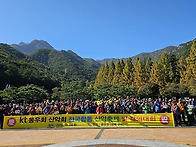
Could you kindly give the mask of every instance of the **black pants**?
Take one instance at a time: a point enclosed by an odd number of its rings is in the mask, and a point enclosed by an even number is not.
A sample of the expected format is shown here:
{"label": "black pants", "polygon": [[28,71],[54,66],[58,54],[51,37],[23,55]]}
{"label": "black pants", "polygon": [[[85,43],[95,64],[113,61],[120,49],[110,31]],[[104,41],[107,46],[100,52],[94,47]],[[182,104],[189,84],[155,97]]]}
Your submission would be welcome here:
{"label": "black pants", "polygon": [[3,128],[3,121],[0,120],[0,126],[2,130]]}
{"label": "black pants", "polygon": [[194,123],[194,114],[189,114],[187,115],[188,121],[188,125],[193,125]]}
{"label": "black pants", "polygon": [[174,114],[174,119],[176,126],[181,125],[181,115],[179,113],[178,115]]}

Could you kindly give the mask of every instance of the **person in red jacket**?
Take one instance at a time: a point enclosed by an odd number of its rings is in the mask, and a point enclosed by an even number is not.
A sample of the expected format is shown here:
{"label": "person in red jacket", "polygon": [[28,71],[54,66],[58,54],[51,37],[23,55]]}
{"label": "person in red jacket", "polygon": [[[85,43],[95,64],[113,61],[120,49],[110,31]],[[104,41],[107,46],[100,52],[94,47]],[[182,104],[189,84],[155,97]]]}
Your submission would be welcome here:
{"label": "person in red jacket", "polygon": [[103,105],[104,104],[100,103],[97,108],[96,111],[97,114],[101,114],[105,112],[104,111]]}

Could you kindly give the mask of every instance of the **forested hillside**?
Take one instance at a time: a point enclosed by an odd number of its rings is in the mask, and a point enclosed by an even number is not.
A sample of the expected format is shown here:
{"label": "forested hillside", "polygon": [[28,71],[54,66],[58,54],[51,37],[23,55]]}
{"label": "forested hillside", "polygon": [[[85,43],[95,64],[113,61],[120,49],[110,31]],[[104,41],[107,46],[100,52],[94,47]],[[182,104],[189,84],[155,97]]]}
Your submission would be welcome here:
{"label": "forested hillside", "polygon": [[150,97],[155,96],[170,97],[175,96],[182,97],[188,95],[196,96],[196,88],[195,90],[196,84],[196,44],[194,40],[187,58],[184,58],[182,55],[179,59],[176,55],[170,53],[169,55],[165,53],[162,54],[159,60],[155,58],[155,63],[150,56],[144,64],[139,57],[135,59],[134,65],[131,58],[128,58],[125,64],[123,59],[120,60],[118,59],[115,64],[112,61],[109,66],[107,62],[103,65],[101,67],[96,78],[94,86],[96,88],[103,85],[123,85],[127,87],[133,87],[137,88],[137,95],[141,97]]}
{"label": "forested hillside", "polygon": [[152,59],[150,54],[146,60],[137,57],[134,62],[132,58],[122,59],[118,59],[115,61],[111,60],[110,63],[107,62],[100,67],[99,63],[92,59],[83,59],[75,53],[71,51],[58,51],[54,49],[37,49],[32,53],[28,55],[20,52],[14,49],[10,46],[6,44],[0,44],[0,101],[8,100],[9,101],[14,100],[20,102],[27,100],[32,102],[35,101],[40,101],[44,99],[56,99],[54,100],[74,98],[81,99],[94,98],[98,99],[121,96],[124,97],[128,96],[135,97],[173,97],[196,96],[196,45],[195,40],[187,43],[179,45],[177,50],[175,47],[170,47],[170,53],[168,48],[166,48],[168,52],[163,54],[162,51],[156,51],[157,55],[155,60]]}
{"label": "forested hillside", "polygon": [[[33,60],[43,64],[49,67],[51,69],[48,71],[47,72],[55,76],[57,80],[62,81],[75,81],[82,80],[86,81],[87,80],[89,81],[94,80],[97,73],[88,67],[83,64],[82,62],[84,62],[81,57],[81,60],[83,61],[76,60],[76,58],[70,57],[66,51],[59,51],[52,49],[39,49],[28,56]],[[97,69],[100,67],[96,67]]]}
{"label": "forested hillside", "polygon": [[50,90],[55,87],[59,85],[59,81],[53,80],[55,79],[51,76],[45,73],[45,69],[48,69],[44,65],[33,62],[32,60],[20,52],[14,49],[10,46],[5,44],[0,44],[0,78],[1,76],[0,85],[0,89],[4,89],[7,84],[11,85],[12,86],[21,86],[29,84],[33,84],[41,86],[43,86],[45,89]]}

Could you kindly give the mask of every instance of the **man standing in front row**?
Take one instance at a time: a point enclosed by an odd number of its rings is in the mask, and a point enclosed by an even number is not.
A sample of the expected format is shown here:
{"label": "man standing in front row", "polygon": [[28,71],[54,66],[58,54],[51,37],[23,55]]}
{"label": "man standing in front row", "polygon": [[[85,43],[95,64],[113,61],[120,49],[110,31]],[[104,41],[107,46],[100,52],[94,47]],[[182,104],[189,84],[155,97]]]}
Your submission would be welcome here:
{"label": "man standing in front row", "polygon": [[0,126],[2,130],[3,128],[3,122],[5,114],[4,110],[1,104],[0,107]]}

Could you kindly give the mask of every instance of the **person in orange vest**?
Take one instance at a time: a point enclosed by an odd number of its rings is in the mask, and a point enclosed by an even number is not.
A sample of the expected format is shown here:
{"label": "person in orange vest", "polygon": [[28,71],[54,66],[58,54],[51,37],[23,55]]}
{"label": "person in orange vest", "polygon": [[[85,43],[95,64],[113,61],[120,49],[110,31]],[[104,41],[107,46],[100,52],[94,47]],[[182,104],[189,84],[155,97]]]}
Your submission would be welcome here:
{"label": "person in orange vest", "polygon": [[184,124],[185,122],[185,117],[184,110],[185,112],[184,104],[183,104],[181,99],[180,98],[177,104],[180,109],[180,113],[182,117]]}

